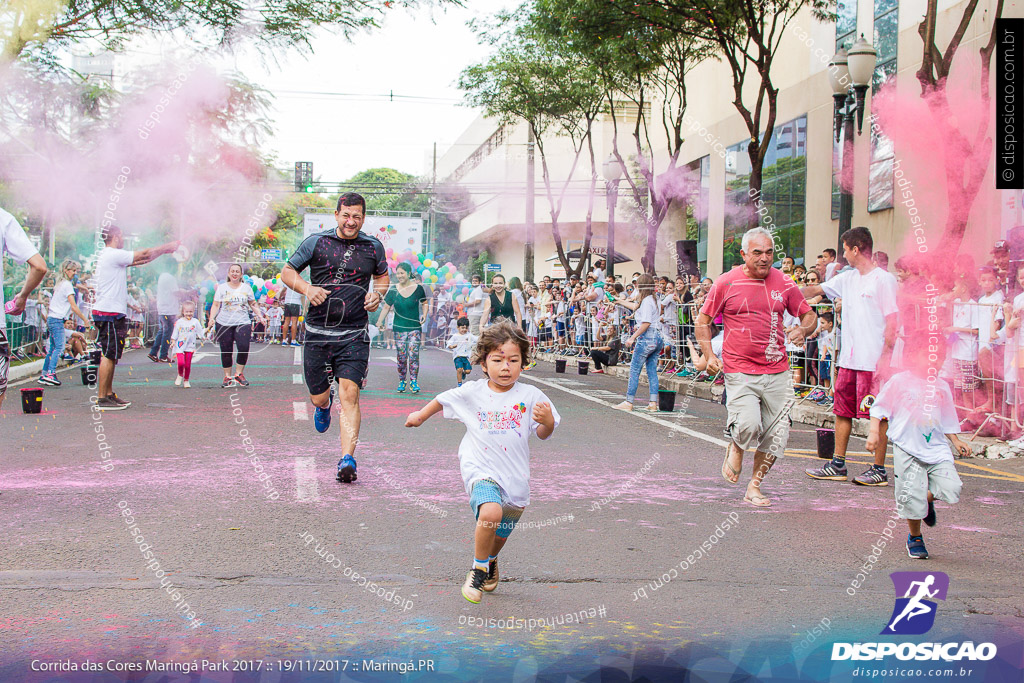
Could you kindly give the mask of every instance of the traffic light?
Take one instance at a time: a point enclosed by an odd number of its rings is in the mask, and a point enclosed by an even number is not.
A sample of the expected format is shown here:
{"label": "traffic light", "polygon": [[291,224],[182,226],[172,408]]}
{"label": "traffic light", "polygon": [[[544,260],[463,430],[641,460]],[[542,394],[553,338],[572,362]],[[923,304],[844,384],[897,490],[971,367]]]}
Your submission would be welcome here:
{"label": "traffic light", "polygon": [[298,192],[314,193],[313,182],[313,162],[295,162],[294,190]]}

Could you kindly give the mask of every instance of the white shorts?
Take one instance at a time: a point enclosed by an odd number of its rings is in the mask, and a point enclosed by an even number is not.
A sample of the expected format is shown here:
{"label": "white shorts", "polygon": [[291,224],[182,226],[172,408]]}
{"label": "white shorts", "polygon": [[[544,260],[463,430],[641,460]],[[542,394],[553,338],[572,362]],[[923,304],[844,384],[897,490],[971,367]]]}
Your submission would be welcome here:
{"label": "white shorts", "polygon": [[899,517],[903,519],[920,520],[927,515],[927,495],[930,491],[935,499],[951,504],[959,502],[962,483],[952,460],[929,464],[922,461],[893,444],[894,452],[895,495]]}

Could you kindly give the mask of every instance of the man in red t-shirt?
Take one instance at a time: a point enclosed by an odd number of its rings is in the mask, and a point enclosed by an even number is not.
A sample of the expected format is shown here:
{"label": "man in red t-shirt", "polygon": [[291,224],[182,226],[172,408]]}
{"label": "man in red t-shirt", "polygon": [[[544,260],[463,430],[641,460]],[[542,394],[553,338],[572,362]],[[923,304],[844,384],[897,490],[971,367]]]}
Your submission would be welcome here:
{"label": "man in red t-shirt", "polygon": [[[788,413],[794,400],[785,344],[786,336],[797,346],[816,328],[816,316],[793,281],[773,266],[774,242],[772,234],[763,228],[753,228],[743,236],[741,252],[745,265],[735,267],[715,282],[697,319],[697,337],[708,360],[708,373],[719,373],[724,367],[730,443],[722,469],[722,476],[732,483],[738,482],[745,450],[755,447],[754,470],[744,500],[758,507],[768,507],[772,502],[759,491],[761,482],[788,441],[789,425]],[[709,325],[719,314],[723,315],[725,336],[721,361],[712,351]],[[782,318],[785,311],[799,318],[801,323],[786,334]]]}

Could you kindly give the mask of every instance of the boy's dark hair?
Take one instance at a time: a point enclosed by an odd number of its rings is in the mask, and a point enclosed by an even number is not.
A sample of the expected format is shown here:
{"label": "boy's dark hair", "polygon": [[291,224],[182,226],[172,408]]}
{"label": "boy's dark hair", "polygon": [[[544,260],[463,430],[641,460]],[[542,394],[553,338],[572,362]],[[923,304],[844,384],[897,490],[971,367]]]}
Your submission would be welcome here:
{"label": "boy's dark hair", "polygon": [[857,248],[861,254],[870,256],[873,249],[873,240],[870,231],[865,227],[856,227],[848,230],[841,237],[843,243],[850,249]]}
{"label": "boy's dark hair", "polygon": [[457,327],[467,326],[468,327],[470,323],[469,318],[465,316],[457,318]]}
{"label": "boy's dark hair", "polygon": [[823,254],[827,254],[828,255],[834,260],[837,256],[837,252],[835,249],[831,248],[827,248],[823,250]]}
{"label": "boy's dark hair", "polygon": [[834,313],[826,311],[820,314],[819,317],[823,320],[827,321],[834,324]]}
{"label": "boy's dark hair", "polygon": [[336,211],[340,211],[343,206],[349,207],[354,206],[360,206],[364,215],[366,214],[366,203],[363,196],[354,192],[343,193],[339,198],[336,207]]}
{"label": "boy's dark hair", "polygon": [[530,343],[522,328],[507,320],[503,320],[487,327],[482,332],[471,359],[473,365],[483,365],[487,356],[492,352],[508,342],[514,342],[519,348],[521,355],[521,362],[523,366],[529,364],[529,357]]}

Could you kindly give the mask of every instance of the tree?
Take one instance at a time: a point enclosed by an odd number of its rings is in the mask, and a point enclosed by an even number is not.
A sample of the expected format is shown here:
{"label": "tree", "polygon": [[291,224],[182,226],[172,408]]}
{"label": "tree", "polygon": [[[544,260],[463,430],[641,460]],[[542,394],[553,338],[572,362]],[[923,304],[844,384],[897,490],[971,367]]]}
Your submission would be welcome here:
{"label": "tree", "polygon": [[[938,8],[937,0],[928,0],[925,15],[918,28],[923,44],[923,58],[917,77],[921,87],[921,95],[932,115],[932,139],[944,148],[946,188],[948,200],[948,211],[939,249],[941,253],[950,256],[955,255],[962,243],[970,213],[992,159],[993,142],[989,132],[990,115],[982,118],[972,137],[962,129],[947,95],[947,82],[956,54],[972,20],[979,1],[972,0],[965,5],[956,29],[944,51],[940,51],[935,43]],[[1003,11],[1003,0],[998,0],[994,16],[983,19],[992,25],[988,41],[980,50],[979,92],[986,112],[991,112],[990,74],[992,54],[997,42],[996,24]]]}
{"label": "tree", "polygon": [[[339,31],[347,37],[357,31],[378,27],[377,20],[394,7],[415,7],[425,3],[421,0],[346,0],[342,2],[334,0],[265,0],[255,3],[245,3],[234,0],[13,0],[0,12],[3,44],[3,56],[12,59],[35,49],[50,53],[55,49],[86,41],[97,43],[104,49],[117,50],[132,38],[142,34],[180,30],[191,39],[225,45],[248,39],[271,48],[294,47],[309,48],[309,37],[319,26]],[[440,4],[457,3],[457,0],[435,0]]]}
{"label": "tree", "polygon": [[[590,169],[583,254],[589,251],[592,234],[592,218],[597,175],[592,133],[593,125],[603,106],[604,97],[599,74],[590,64],[582,63],[558,41],[550,40],[539,30],[534,16],[525,5],[517,13],[499,13],[495,25],[480,31],[483,40],[496,46],[496,52],[487,62],[470,66],[462,72],[458,86],[465,92],[469,104],[482,108],[502,125],[527,124],[532,132],[541,161],[543,182],[548,203],[552,232],[559,260],[567,274],[581,274],[585,262],[582,258],[574,268],[570,265],[563,242],[559,220],[570,185],[576,173],[582,155],[586,150]],[[574,154],[570,169],[564,180],[556,182],[552,177],[545,135],[550,131],[570,139]]]}
{"label": "tree", "polygon": [[[718,56],[725,61],[731,72],[734,97],[733,104],[743,120],[750,137],[747,152],[751,165],[749,184],[752,196],[761,189],[763,163],[769,150],[768,143],[776,125],[778,88],[774,84],[771,72],[775,55],[785,37],[787,26],[797,14],[808,7],[818,20],[834,20],[831,0],[638,0],[628,6],[623,3],[611,3],[614,7],[643,21],[716,46]],[[744,92],[750,75],[757,79],[755,94],[751,103],[745,97]],[[757,216],[751,211],[749,220],[751,226],[757,225]]]}
{"label": "tree", "polygon": [[429,194],[426,188],[426,181],[407,173],[390,168],[373,168],[359,172],[341,184],[339,193],[356,192],[364,196],[367,203],[367,211],[394,212],[418,212],[425,213],[429,211]]}
{"label": "tree", "polygon": [[[536,11],[541,25],[553,41],[564,43],[575,56],[591,66],[599,74],[613,128],[612,143],[614,156],[620,165],[629,190],[631,213],[642,217],[645,228],[645,248],[642,264],[646,272],[654,273],[658,231],[674,205],[688,201],[686,187],[690,182],[684,169],[676,167],[684,139],[683,127],[687,102],[686,76],[690,69],[707,56],[707,45],[699,39],[680,37],[678,19],[667,12],[658,11],[658,23],[620,3],[609,3],[598,0],[536,0]],[[620,127],[627,125],[629,116],[635,116],[630,130],[632,149],[625,155],[619,146]],[[664,145],[654,145],[653,140],[663,135]],[[661,165],[665,169],[660,175],[655,171]],[[661,110],[649,111],[656,103]],[[657,11],[650,8],[646,14],[652,15]]]}

